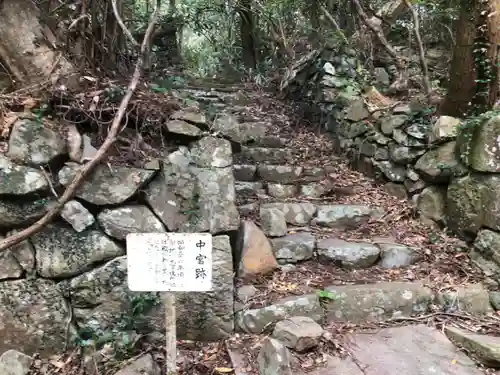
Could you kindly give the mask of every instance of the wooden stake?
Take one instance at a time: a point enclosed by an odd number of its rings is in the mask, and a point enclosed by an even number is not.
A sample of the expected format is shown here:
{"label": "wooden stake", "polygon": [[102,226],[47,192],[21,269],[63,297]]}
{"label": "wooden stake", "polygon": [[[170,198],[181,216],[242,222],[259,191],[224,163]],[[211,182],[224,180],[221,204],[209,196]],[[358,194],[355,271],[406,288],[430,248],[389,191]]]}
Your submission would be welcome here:
{"label": "wooden stake", "polygon": [[177,354],[176,339],[177,341],[176,330],[176,307],[175,294],[170,292],[166,292],[164,301],[165,309],[165,320],[166,348],[166,375],[177,375],[177,368],[176,366]]}

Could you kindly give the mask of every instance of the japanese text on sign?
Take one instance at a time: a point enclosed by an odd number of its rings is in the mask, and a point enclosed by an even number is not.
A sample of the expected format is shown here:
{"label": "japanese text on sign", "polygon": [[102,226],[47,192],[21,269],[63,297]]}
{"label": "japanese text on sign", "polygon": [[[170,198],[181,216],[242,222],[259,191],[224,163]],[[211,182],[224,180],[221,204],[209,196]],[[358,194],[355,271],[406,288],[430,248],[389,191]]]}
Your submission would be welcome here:
{"label": "japanese text on sign", "polygon": [[208,233],[135,233],[127,235],[126,239],[127,245],[128,282],[129,290],[136,291],[210,291],[212,287],[212,235]]}

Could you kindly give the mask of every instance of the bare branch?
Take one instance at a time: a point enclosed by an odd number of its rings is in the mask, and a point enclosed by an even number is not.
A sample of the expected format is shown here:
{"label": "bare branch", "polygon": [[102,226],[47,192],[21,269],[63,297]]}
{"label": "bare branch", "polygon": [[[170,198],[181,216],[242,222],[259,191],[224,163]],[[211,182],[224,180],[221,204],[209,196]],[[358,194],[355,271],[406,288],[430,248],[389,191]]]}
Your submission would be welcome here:
{"label": "bare branch", "polygon": [[112,6],[115,17],[118,23],[122,29],[124,33],[134,46],[135,47],[139,45],[137,41],[134,38],[129,30],[126,26],[121,18],[117,5],[117,0],[112,0]]}
{"label": "bare branch", "polygon": [[92,171],[101,161],[116,140],[120,130],[120,125],[130,101],[141,77],[144,61],[148,54],[149,50],[149,40],[158,16],[161,0],[156,0],[156,8],[150,18],[149,24],[142,42],[139,57],[131,80],[129,84],[125,95],[121,101],[119,108],[114,118],[106,138],[96,154],[78,173],[55,204],[44,216],[31,226],[5,239],[0,241],[0,251],[6,250],[12,246],[17,244],[40,231],[61,211],[64,206],[74,195],[79,186]]}
{"label": "bare branch", "polygon": [[362,21],[370,30],[379,42],[394,61],[399,70],[404,70],[404,65],[400,56],[396,52],[387,40],[381,29],[379,25],[376,24],[370,20],[360,4],[359,0],[352,0],[357,12]]}
{"label": "bare branch", "polygon": [[320,8],[323,13],[328,20],[330,21],[338,33],[346,44],[349,44],[349,42],[339,25],[335,19],[328,10],[323,4],[320,4]]}
{"label": "bare branch", "polygon": [[415,36],[416,37],[419,53],[420,62],[422,73],[422,80],[423,88],[428,101],[430,100],[431,92],[431,86],[429,78],[428,67],[427,62],[425,57],[425,53],[420,33],[420,28],[418,15],[415,9],[411,4],[409,0],[402,0],[411,13],[413,20]]}

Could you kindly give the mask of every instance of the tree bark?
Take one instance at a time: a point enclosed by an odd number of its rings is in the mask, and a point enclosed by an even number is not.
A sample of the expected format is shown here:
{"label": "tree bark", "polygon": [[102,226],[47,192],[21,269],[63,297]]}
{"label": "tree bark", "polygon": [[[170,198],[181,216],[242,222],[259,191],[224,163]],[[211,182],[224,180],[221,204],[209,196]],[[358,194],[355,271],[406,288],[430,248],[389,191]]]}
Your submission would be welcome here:
{"label": "tree bark", "polygon": [[482,54],[482,47],[488,51],[482,55],[477,55],[476,58],[484,61],[487,63],[476,66],[476,91],[472,102],[475,112],[480,113],[488,111],[492,109],[498,99],[499,89],[499,77],[498,73],[500,34],[500,0],[489,0],[486,6],[478,18],[476,26],[477,31],[474,49],[474,53]]}
{"label": "tree bark", "polygon": [[450,67],[447,94],[441,105],[439,110],[440,114],[459,117],[464,117],[468,111],[470,103],[475,93],[475,81],[473,50],[476,33],[476,24],[477,12],[471,12],[471,9],[475,9],[475,3],[470,6],[462,6],[459,19],[456,25],[456,42]]}
{"label": "tree bark", "polygon": [[[14,85],[18,87],[35,85],[46,81],[62,83],[59,79],[63,77],[69,78],[77,72],[74,66],[64,55],[62,51],[58,51],[56,47],[56,39],[51,31],[41,23],[39,9],[29,0],[1,0],[0,5],[0,58],[10,71],[15,80]],[[68,86],[68,80],[64,82]]]}
{"label": "tree bark", "polygon": [[240,18],[240,34],[242,49],[243,61],[246,67],[254,69],[257,67],[258,60],[257,55],[257,44],[255,38],[255,26],[254,17],[252,9],[252,0],[240,0],[237,8]]}
{"label": "tree bark", "polygon": [[[498,46],[500,42],[500,0],[490,0],[485,4],[477,0],[463,6],[461,12],[456,31],[456,43],[450,69],[450,79],[447,94],[439,110],[440,114],[461,117],[471,114],[476,114],[490,110],[498,99],[499,77],[498,73],[499,53]],[[483,63],[475,64],[475,59],[479,59]]]}

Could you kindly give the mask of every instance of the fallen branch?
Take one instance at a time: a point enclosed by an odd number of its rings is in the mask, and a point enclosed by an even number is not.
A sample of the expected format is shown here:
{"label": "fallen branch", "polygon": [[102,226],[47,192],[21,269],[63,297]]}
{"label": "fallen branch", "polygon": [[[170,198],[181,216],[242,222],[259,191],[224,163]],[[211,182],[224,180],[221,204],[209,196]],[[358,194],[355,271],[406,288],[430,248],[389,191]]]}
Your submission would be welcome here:
{"label": "fallen branch", "polygon": [[415,9],[411,4],[409,0],[402,0],[411,13],[413,21],[414,27],[415,35],[417,42],[419,52],[419,56],[422,73],[422,81],[423,87],[427,100],[430,101],[431,95],[431,86],[429,78],[428,68],[424,50],[423,43],[421,38],[420,31],[419,20],[418,15]]}
{"label": "fallen branch", "polygon": [[329,20],[334,27],[337,33],[342,39],[345,44],[349,44],[349,42],[339,25],[335,19],[328,10],[323,4],[320,4],[320,9],[328,20]]}
{"label": "fallen branch", "polygon": [[354,5],[357,13],[361,19],[364,25],[371,31],[378,41],[384,48],[387,53],[392,57],[397,68],[401,71],[405,68],[401,58],[390,44],[386,38],[380,26],[371,21],[368,16],[363,9],[359,1],[360,0],[351,0]]}
{"label": "fallen branch", "polygon": [[132,78],[129,84],[125,95],[121,101],[118,111],[115,116],[112,123],[107,136],[102,145],[97,151],[96,155],[81,169],[66,189],[62,195],[43,217],[29,227],[5,239],[0,241],[0,251],[4,251],[12,246],[17,244],[40,231],[62,210],[64,206],[74,195],[79,186],[99,163],[116,140],[120,130],[120,125],[130,101],[141,77],[144,61],[147,57],[149,53],[149,41],[157,19],[159,10],[161,4],[161,0],[156,0],[156,8],[152,14],[143,40],[141,46],[140,52]]}

